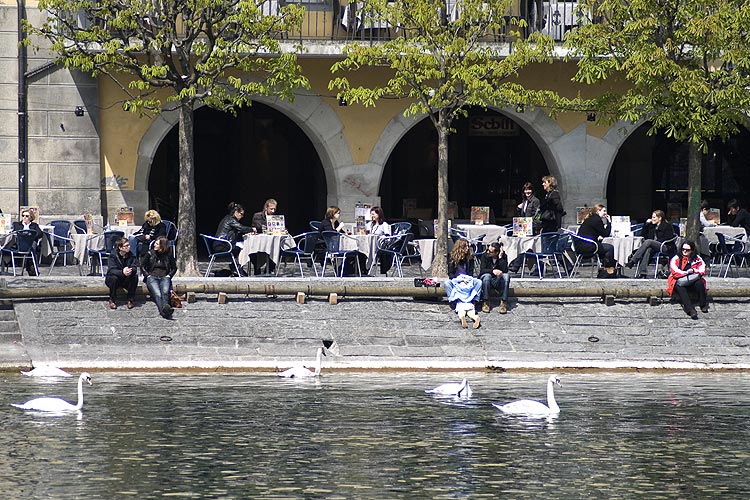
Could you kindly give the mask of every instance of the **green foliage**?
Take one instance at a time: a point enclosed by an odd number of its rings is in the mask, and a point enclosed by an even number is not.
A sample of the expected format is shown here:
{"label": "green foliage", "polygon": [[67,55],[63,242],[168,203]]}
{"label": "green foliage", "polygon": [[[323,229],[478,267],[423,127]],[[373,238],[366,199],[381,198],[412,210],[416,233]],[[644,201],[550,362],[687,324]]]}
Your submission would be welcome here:
{"label": "green foliage", "polygon": [[[113,79],[127,95],[123,108],[135,112],[146,110],[159,111],[165,104],[154,94],[163,88],[172,90],[166,100],[192,105],[197,101],[214,108],[231,111],[235,107],[249,104],[253,95],[278,95],[286,99],[293,99],[293,90],[309,86],[297,62],[295,53],[282,53],[278,40],[281,34],[301,24],[304,8],[293,4],[281,8],[278,15],[266,15],[271,3],[249,0],[40,0],[39,7],[47,12],[48,16],[41,26],[25,25],[29,34],[46,39],[62,65],[95,75],[104,74]],[[230,69],[251,75],[252,81],[230,76]]]}
{"label": "green foliage", "polygon": [[493,36],[502,32],[517,37],[525,22],[514,18],[508,21],[510,0],[463,0],[457,4],[460,10],[457,17],[445,11],[445,2],[441,0],[401,0],[397,2],[370,0],[366,5],[373,10],[373,16],[398,27],[397,36],[386,42],[370,45],[351,43],[344,51],[345,58],[332,66],[333,74],[351,73],[365,67],[389,68],[393,75],[383,84],[352,86],[347,76],[337,76],[331,80],[329,87],[351,103],[373,106],[381,98],[407,98],[411,101],[405,112],[406,116],[430,115],[436,123],[436,113],[441,109],[450,121],[465,114],[468,106],[545,105],[556,96],[550,91],[526,89],[516,82],[520,69],[532,63],[550,62],[554,42],[549,38],[534,33],[527,41],[514,41],[510,53],[504,53],[509,45],[493,43]]}
{"label": "green foliage", "polygon": [[581,0],[582,14],[589,13],[590,22],[574,30],[565,38],[571,57],[578,59],[578,71],[574,80],[590,84],[624,84],[625,92],[607,92],[601,97],[584,104],[612,117],[633,122],[644,120],[652,122],[651,132],[662,130],[675,140],[692,142],[704,151],[709,141],[730,136],[746,121],[750,104],[750,4],[746,0]]}

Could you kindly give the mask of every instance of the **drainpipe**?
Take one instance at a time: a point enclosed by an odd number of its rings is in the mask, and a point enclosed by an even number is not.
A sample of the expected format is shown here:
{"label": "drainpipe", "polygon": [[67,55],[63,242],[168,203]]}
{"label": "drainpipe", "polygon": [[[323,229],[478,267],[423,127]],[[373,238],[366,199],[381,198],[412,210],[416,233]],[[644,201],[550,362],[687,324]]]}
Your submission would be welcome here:
{"label": "drainpipe", "polygon": [[23,26],[23,22],[26,18],[25,7],[25,0],[17,0],[17,27],[18,49],[18,168],[18,202],[19,206],[29,205],[28,192],[28,84],[36,77],[57,65],[52,61],[45,63],[27,72],[27,49],[25,45],[26,36]]}

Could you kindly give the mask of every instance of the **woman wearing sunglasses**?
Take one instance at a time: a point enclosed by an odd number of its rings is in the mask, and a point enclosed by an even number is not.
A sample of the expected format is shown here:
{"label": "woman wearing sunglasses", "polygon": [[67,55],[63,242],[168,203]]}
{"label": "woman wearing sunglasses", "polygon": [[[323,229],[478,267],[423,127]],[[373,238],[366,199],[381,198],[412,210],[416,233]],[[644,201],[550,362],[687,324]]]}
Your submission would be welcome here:
{"label": "woman wearing sunglasses", "polygon": [[703,313],[708,313],[709,309],[707,304],[705,275],[706,269],[705,263],[696,250],[696,244],[686,239],[681,245],[679,253],[670,259],[670,274],[668,278],[667,292],[672,296],[676,293],[682,305],[684,311],[694,320],[698,320],[698,315],[690,297],[691,291],[697,294],[699,306]]}

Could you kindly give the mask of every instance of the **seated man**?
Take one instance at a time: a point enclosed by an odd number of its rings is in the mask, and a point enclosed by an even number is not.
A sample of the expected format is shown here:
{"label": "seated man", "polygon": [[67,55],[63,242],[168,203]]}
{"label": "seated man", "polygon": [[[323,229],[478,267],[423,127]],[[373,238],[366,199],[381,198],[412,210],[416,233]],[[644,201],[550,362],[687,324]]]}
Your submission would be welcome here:
{"label": "seated man", "polygon": [[116,294],[118,288],[124,288],[127,292],[127,308],[131,310],[134,306],[133,300],[138,283],[137,268],[137,260],[134,254],[130,250],[130,244],[127,238],[119,238],[116,242],[113,250],[108,259],[108,269],[105,279],[105,284],[109,289],[109,309],[117,309]]}
{"label": "seated man", "polygon": [[489,245],[486,252],[481,258],[479,276],[482,283],[482,293],[481,300],[483,301],[482,312],[488,313],[491,309],[489,302],[491,289],[497,290],[501,296],[500,304],[498,309],[501,314],[507,313],[507,306],[510,278],[508,271],[507,255],[505,254],[502,243],[494,242]]}

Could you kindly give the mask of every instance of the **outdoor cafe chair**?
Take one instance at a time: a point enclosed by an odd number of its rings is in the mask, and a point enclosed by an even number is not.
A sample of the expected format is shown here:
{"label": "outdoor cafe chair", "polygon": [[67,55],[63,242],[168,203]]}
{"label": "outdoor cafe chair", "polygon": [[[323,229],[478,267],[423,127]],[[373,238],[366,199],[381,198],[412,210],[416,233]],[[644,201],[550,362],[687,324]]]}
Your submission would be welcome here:
{"label": "outdoor cafe chair", "polygon": [[[567,231],[565,233],[571,238],[573,251],[576,257],[568,277],[575,277],[579,272],[581,267],[584,263],[584,261],[589,260],[592,268],[591,277],[593,277],[595,272],[602,265],[598,253],[599,247],[597,241],[580,236],[573,232]],[[585,242],[594,245],[594,250],[585,252],[580,250],[580,244]],[[594,266],[594,262],[596,262],[596,266]]]}
{"label": "outdoor cafe chair", "polygon": [[86,221],[81,219],[82,220],[74,220],[73,222],[73,226],[77,234],[87,234],[88,231]]}
{"label": "outdoor cafe chair", "polygon": [[412,225],[410,222],[395,222],[390,225],[392,235],[397,235],[404,234],[410,232]]}
{"label": "outdoor cafe chair", "polygon": [[204,241],[210,259],[208,267],[203,277],[209,277],[211,271],[214,263],[217,257],[230,257],[238,276],[242,276],[239,265],[232,251],[232,243],[228,240],[204,234],[200,234]]}
{"label": "outdoor cafe chair", "polygon": [[[734,263],[735,271],[735,275],[738,276],[738,269],[739,263],[737,259],[744,258],[743,256],[744,248],[743,241],[735,238],[731,238],[723,234],[717,232],[716,235],[718,242],[719,255],[721,258],[719,265],[718,276],[726,278],[731,267]],[[727,240],[732,241],[732,244],[727,244]],[[721,276],[723,267],[725,273]]]}
{"label": "outdoor cafe chair", "polygon": [[[352,255],[356,263],[357,271],[359,276],[362,276],[358,255],[358,250],[354,249],[350,250],[341,249],[341,238],[354,238],[336,231],[322,231],[320,234],[326,246],[326,251],[323,260],[321,276],[325,276],[325,271],[328,261],[332,266],[335,275],[340,277],[343,276],[346,259]],[[337,274],[338,263],[340,260],[340,268]]]}
{"label": "outdoor cafe chair", "polygon": [[314,231],[295,235],[293,238],[296,244],[295,247],[288,249],[282,249],[280,253],[280,261],[278,266],[276,266],[276,276],[278,276],[280,271],[281,265],[286,263],[285,257],[292,257],[298,265],[302,277],[304,278],[304,273],[302,263],[303,258],[309,260],[317,278],[318,273],[315,261],[315,251],[316,245],[320,238],[320,232]]}
{"label": "outdoor cafe chair", "polygon": [[391,259],[391,266],[394,270],[394,274],[398,274],[399,277],[403,277],[402,266],[405,257],[402,252],[405,244],[408,243],[408,237],[410,233],[398,235],[386,236],[380,237],[377,242],[377,250],[376,257],[371,264],[369,271],[369,275],[378,261],[387,263],[387,259]]}
{"label": "outdoor cafe chair", "polygon": [[[673,238],[666,240],[660,244],[660,249],[651,256],[650,261],[654,263],[654,278],[658,278],[659,267],[664,264],[669,265],[669,260],[674,254],[675,249],[674,244],[680,236],[674,236]],[[667,261],[663,263],[662,258]]]}
{"label": "outdoor cafe chair", "polygon": [[562,278],[556,252],[560,233],[554,232],[540,233],[541,252],[534,252],[530,250],[523,253],[523,260],[521,270],[521,277],[522,279],[526,268],[526,261],[527,257],[534,257],[539,279],[543,279],[546,269],[545,264],[550,265],[554,263],[559,278]]}
{"label": "outdoor cafe chair", "polygon": [[64,250],[68,250],[72,248],[69,238],[72,225],[70,221],[66,220],[53,220],[48,224],[54,227],[53,232],[55,237],[52,241],[48,241],[51,251],[53,248],[53,242],[58,250],[63,250],[62,254],[64,260],[62,265],[67,265],[67,255],[72,255],[72,253],[64,252]]}
{"label": "outdoor cafe chair", "polygon": [[[98,260],[99,271],[102,277],[105,277],[104,263],[108,261],[109,256],[113,250],[117,240],[124,237],[124,231],[106,231],[103,233],[104,247],[101,249],[88,249],[88,256],[91,270],[92,272]],[[92,260],[93,257],[96,260]]]}
{"label": "outdoor cafe chair", "polygon": [[179,236],[179,231],[174,223],[168,220],[161,219],[165,225],[166,229],[166,236],[168,243],[170,249],[174,258],[176,258],[176,243]]}
{"label": "outdoor cafe chair", "polygon": [[[47,241],[50,250],[50,254],[53,258],[50,264],[48,275],[51,275],[53,270],[60,255],[64,256],[63,265],[66,265],[66,259],[69,254],[72,258],[75,253],[73,246],[74,241],[71,238],[64,236],[55,235],[45,232],[43,234]],[[78,263],[79,275],[82,275],[81,265]]]}
{"label": "outdoor cafe chair", "polygon": [[5,256],[9,256],[13,267],[13,277],[17,276],[16,271],[16,259],[21,259],[21,276],[25,268],[27,259],[31,259],[37,276],[39,275],[36,253],[36,232],[29,230],[14,231],[15,242],[15,246],[10,248],[8,246],[4,247],[0,250],[0,258],[3,268],[7,270],[7,265],[5,261]]}

